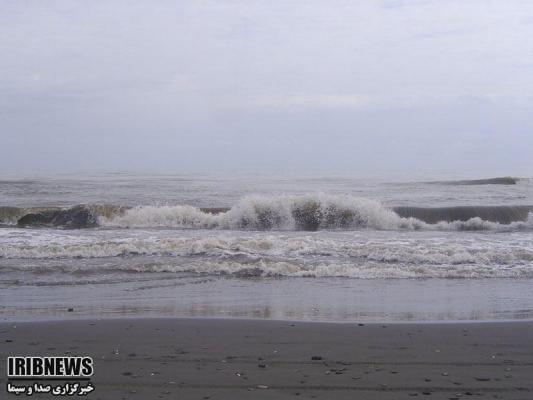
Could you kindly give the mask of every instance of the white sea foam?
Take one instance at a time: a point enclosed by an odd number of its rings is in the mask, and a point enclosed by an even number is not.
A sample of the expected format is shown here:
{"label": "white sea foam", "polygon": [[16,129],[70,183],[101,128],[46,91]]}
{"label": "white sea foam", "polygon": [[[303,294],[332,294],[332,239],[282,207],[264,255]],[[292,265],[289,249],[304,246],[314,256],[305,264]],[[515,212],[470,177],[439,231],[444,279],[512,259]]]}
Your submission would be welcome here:
{"label": "white sea foam", "polygon": [[185,206],[180,205],[176,206],[140,206],[129,209],[123,213],[109,218],[100,216],[99,221],[100,225],[110,227],[133,228],[184,228],[207,229],[215,228],[220,226],[221,215],[215,215],[203,212],[199,209],[191,206]]}
{"label": "white sea foam", "polygon": [[188,272],[214,274],[233,274],[241,276],[341,276],[357,278],[395,278],[432,277],[456,278],[465,277],[533,277],[533,246],[527,234],[515,233],[510,235],[458,234],[421,232],[401,234],[383,231],[380,235],[368,235],[364,232],[324,233],[261,233],[233,236],[214,232],[210,236],[201,235],[200,231],[181,237],[171,231],[133,231],[130,237],[118,236],[112,231],[100,231],[91,236],[79,236],[69,233],[56,232],[46,235],[31,235],[32,231],[25,231],[25,235],[13,236],[0,242],[0,268],[12,270],[30,270],[36,273],[49,272],[103,273],[107,270],[139,272]]}

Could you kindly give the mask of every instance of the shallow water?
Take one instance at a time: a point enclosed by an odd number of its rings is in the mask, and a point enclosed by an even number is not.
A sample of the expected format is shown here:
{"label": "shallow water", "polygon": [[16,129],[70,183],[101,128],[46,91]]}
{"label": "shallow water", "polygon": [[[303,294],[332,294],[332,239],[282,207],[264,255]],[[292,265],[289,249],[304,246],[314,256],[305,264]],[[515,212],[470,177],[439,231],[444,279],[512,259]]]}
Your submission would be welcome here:
{"label": "shallow water", "polygon": [[0,319],[5,321],[100,317],[207,317],[349,322],[452,321],[524,320],[533,318],[533,297],[531,293],[532,279],[370,279],[318,278],[251,278],[223,277],[181,273],[170,276],[166,274],[155,274],[147,281],[138,276],[125,283],[119,279],[97,284],[50,286],[23,286],[3,288],[0,295]]}

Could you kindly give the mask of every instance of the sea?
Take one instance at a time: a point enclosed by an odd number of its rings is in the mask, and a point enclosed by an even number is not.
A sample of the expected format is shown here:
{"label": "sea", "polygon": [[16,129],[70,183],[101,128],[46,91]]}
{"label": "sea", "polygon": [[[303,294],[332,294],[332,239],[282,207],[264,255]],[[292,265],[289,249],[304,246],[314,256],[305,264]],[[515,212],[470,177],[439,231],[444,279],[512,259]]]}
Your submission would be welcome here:
{"label": "sea", "polygon": [[533,313],[533,179],[526,177],[424,177],[419,179],[362,177],[348,174],[231,174],[111,172],[107,173],[6,176],[0,177],[0,320],[8,321],[100,317],[179,317],[258,318],[339,322],[474,321],[532,319]]}

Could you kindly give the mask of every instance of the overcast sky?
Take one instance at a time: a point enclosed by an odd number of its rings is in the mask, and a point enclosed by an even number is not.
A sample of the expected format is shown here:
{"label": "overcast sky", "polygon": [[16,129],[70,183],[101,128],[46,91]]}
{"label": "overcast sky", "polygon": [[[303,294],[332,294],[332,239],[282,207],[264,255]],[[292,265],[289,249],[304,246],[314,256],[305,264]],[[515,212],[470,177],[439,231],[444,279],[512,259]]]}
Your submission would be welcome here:
{"label": "overcast sky", "polygon": [[96,170],[160,170],[331,171],[359,173],[401,173],[443,172],[472,175],[533,175],[533,1],[483,0],[283,1],[151,1],[48,1],[0,0],[0,173]]}

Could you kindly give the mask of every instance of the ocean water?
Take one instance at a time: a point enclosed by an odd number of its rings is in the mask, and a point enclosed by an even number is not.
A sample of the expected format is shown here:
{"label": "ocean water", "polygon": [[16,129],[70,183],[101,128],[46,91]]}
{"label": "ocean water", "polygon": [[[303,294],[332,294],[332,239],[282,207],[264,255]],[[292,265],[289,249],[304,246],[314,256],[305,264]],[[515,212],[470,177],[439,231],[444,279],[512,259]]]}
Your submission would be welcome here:
{"label": "ocean water", "polygon": [[335,320],[469,320],[533,318],[533,296],[529,295],[533,277],[533,180],[527,178],[478,181],[459,179],[364,179],[341,176],[279,176],[171,174],[152,175],[117,173],[75,176],[6,177],[0,180],[0,315],[3,320],[101,315],[216,316]]}

